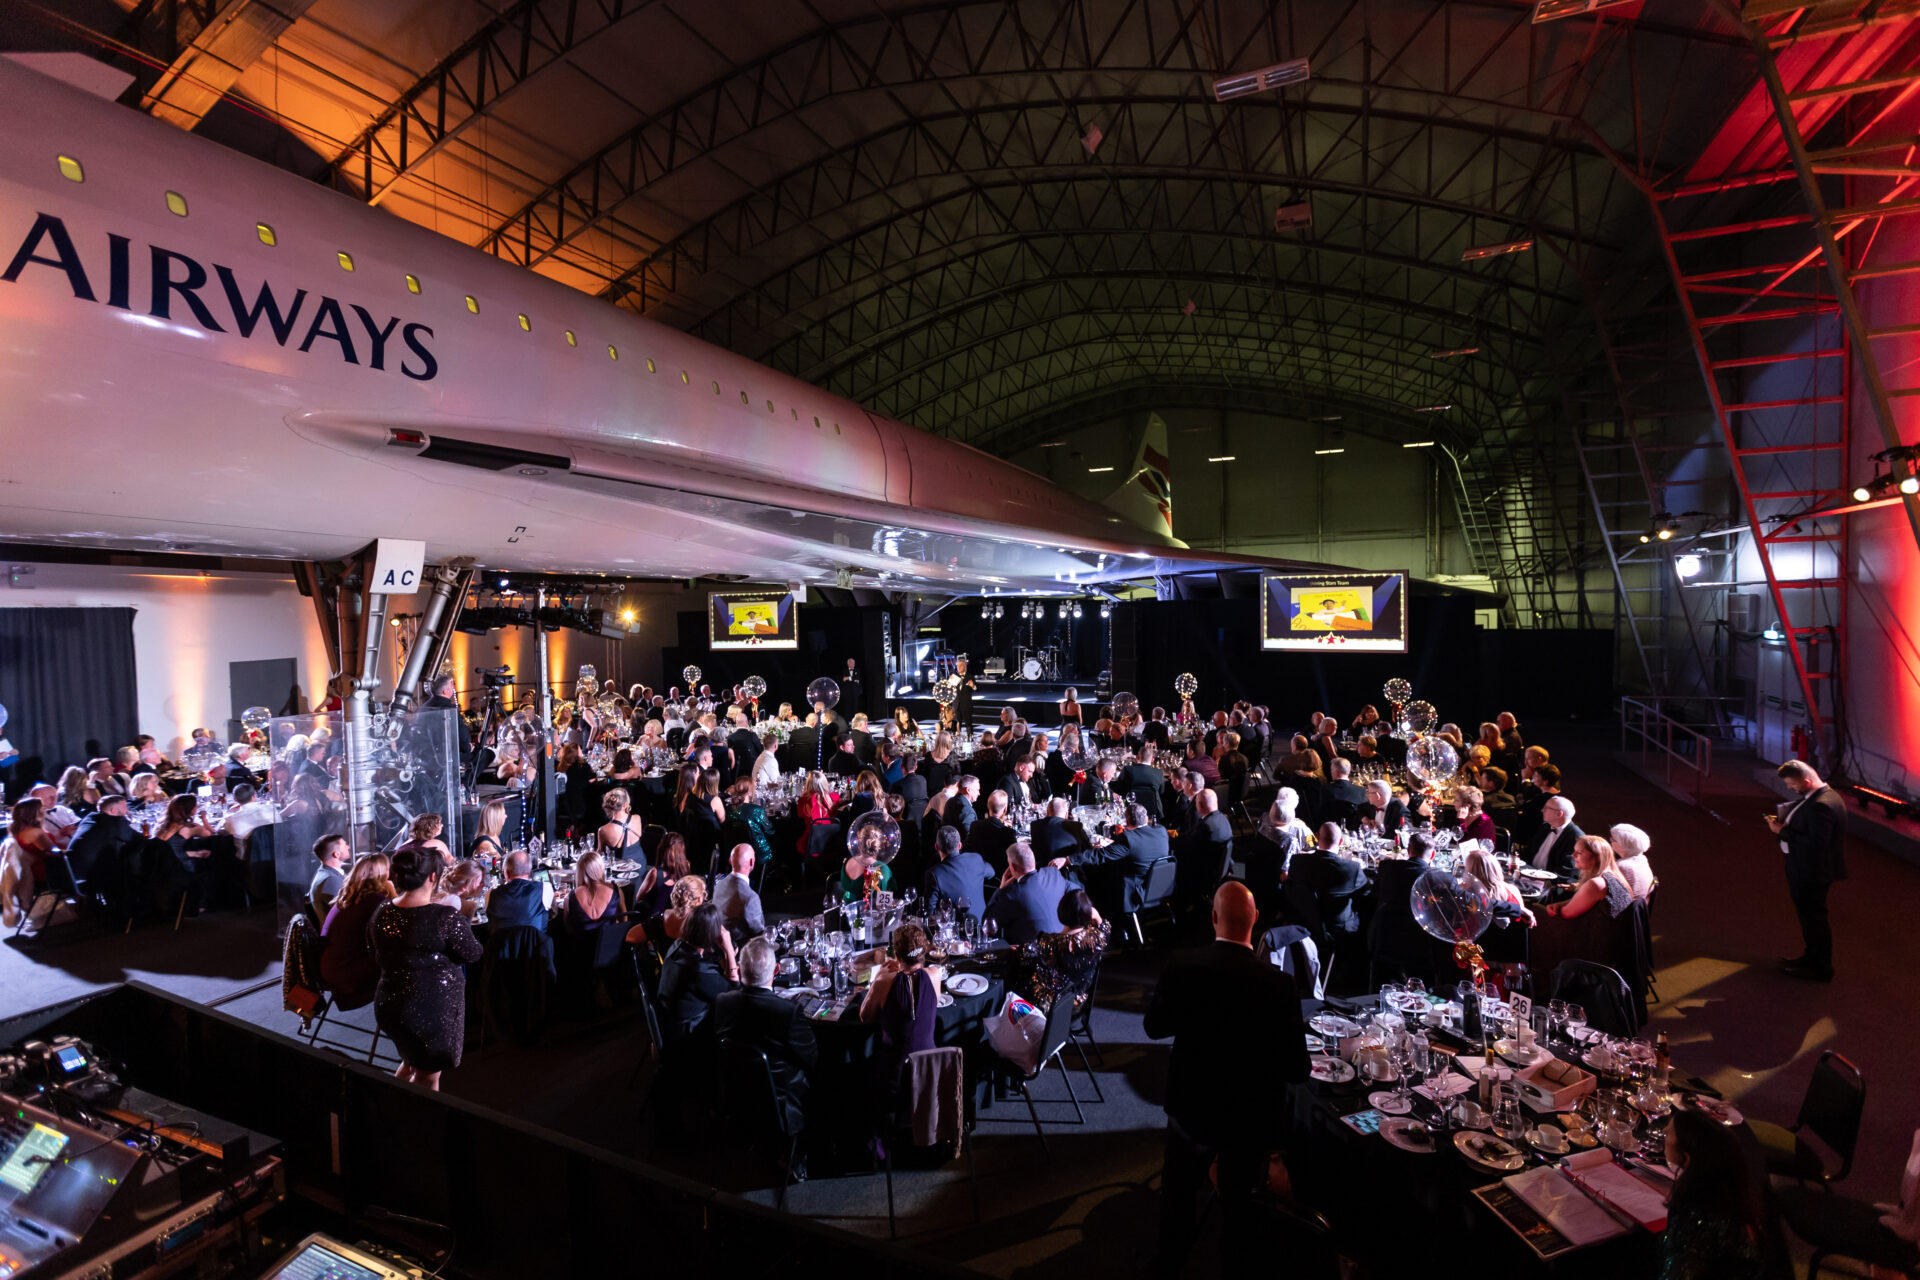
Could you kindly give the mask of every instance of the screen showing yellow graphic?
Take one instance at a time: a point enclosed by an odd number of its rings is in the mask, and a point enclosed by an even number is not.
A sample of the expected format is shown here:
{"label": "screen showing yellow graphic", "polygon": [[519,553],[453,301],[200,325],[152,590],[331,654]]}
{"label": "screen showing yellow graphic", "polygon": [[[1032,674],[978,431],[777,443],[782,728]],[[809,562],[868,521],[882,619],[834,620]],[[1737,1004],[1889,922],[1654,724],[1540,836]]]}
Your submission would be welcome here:
{"label": "screen showing yellow graphic", "polygon": [[728,634],[737,636],[756,635],[771,635],[777,632],[777,604],[771,601],[754,601],[750,602],[728,602],[729,614]]}
{"label": "screen showing yellow graphic", "polygon": [[1371,629],[1370,594],[1354,588],[1316,587],[1296,587],[1292,591],[1293,610],[1290,629],[1297,631],[1326,631],[1330,630],[1363,631]]}

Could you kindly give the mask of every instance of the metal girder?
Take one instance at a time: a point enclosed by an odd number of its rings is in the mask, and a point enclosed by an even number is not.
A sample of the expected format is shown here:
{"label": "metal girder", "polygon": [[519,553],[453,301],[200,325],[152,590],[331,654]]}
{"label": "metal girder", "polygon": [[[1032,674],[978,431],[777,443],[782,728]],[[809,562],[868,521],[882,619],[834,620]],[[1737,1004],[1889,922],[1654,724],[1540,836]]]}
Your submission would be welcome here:
{"label": "metal girder", "polygon": [[241,76],[310,7],[314,0],[230,0],[218,13],[207,16],[189,44],[174,56],[156,82],[142,95],[139,108],[182,129],[192,131]]}
{"label": "metal girder", "polygon": [[606,32],[654,0],[518,0],[489,20],[412,85],[387,104],[329,163],[323,180],[377,204],[425,160],[447,145],[509,93],[587,41]]}

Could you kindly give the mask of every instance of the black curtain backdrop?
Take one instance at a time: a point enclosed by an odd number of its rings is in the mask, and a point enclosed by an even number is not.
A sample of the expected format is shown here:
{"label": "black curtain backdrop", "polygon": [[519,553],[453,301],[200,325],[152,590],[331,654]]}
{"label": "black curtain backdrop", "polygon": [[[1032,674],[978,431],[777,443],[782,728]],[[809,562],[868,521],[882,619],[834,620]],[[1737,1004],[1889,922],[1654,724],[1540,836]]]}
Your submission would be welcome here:
{"label": "black curtain backdrop", "polygon": [[10,800],[36,781],[55,781],[61,769],[132,743],[138,727],[132,608],[0,608],[0,701],[11,713],[3,732],[21,754],[10,770],[6,791]]}
{"label": "black curtain backdrop", "polygon": [[[1417,696],[1434,704],[1443,721],[1458,722],[1469,735],[1500,710],[1511,710],[1523,719],[1599,719],[1611,716],[1612,636],[1607,630],[1484,631],[1473,624],[1475,597],[1414,595],[1409,602],[1410,650],[1404,654],[1266,652],[1260,646],[1258,600],[1155,601],[1121,605],[1133,636],[1133,691],[1146,709],[1158,705],[1176,710],[1175,676],[1190,670],[1200,682],[1195,708],[1208,712],[1242,698],[1269,706],[1281,729],[1302,728],[1313,710],[1327,711],[1346,723],[1368,702],[1385,710],[1381,687],[1396,675],[1410,680]],[[1116,662],[1116,681],[1128,667],[1124,660]]]}
{"label": "black curtain backdrop", "polygon": [[688,663],[700,667],[703,681],[718,689],[738,683],[749,675],[760,675],[769,685],[762,709],[770,713],[782,702],[791,702],[802,716],[806,715],[805,688],[820,675],[844,680],[847,658],[855,658],[862,687],[859,707],[844,702],[837,709],[845,716],[862,709],[872,717],[891,713],[884,691],[882,620],[888,611],[880,606],[838,607],[802,604],[798,620],[798,648],[793,650],[750,649],[713,651],[709,647],[706,613],[699,609],[678,614],[679,644],[663,649],[665,687],[685,686],[680,674]]}
{"label": "black curtain backdrop", "polygon": [[1019,597],[1002,597],[994,602],[1004,607],[1008,614],[989,623],[981,617],[981,600],[961,599],[945,607],[936,619],[943,640],[952,653],[968,655],[972,672],[981,673],[987,659],[998,656],[1006,662],[1009,675],[1015,671],[1017,649],[1023,645],[1034,649],[1056,644],[1062,651],[1065,670],[1060,678],[1064,683],[1077,684],[1083,701],[1093,701],[1092,689],[1100,671],[1106,668],[1106,621],[1099,617],[1099,601],[1082,601],[1083,615],[1078,619],[1059,620],[1057,599],[1043,599],[1048,616],[1036,622],[1021,619],[1017,613],[1024,602]]}

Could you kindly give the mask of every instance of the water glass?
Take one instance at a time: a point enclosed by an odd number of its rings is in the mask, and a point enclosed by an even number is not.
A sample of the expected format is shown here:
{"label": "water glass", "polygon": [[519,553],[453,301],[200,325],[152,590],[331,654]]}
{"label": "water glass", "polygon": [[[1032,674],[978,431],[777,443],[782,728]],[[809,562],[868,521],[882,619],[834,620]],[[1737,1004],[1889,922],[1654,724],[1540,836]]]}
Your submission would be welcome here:
{"label": "water glass", "polygon": [[1549,1038],[1564,1036],[1567,1022],[1568,1008],[1567,1002],[1560,1000],[1553,1000],[1548,1003],[1548,1032]]}
{"label": "water glass", "polygon": [[1566,1022],[1567,1034],[1570,1039],[1578,1040],[1578,1033],[1586,1030],[1587,1018],[1587,1012],[1584,1007],[1576,1003],[1568,1003],[1566,1013]]}

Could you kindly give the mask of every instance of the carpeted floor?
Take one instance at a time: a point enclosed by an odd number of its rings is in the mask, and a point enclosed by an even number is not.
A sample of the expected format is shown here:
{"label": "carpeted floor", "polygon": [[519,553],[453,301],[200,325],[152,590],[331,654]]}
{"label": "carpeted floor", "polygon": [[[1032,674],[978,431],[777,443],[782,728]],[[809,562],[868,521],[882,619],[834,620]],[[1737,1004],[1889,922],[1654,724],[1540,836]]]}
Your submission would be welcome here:
{"label": "carpeted floor", "polygon": [[[1852,878],[1833,892],[1839,978],[1830,986],[1798,983],[1776,973],[1775,958],[1799,949],[1775,847],[1757,817],[1773,800],[1727,760],[1715,795],[1704,805],[1679,803],[1612,762],[1612,734],[1601,727],[1534,725],[1530,737],[1553,748],[1586,831],[1629,820],[1647,829],[1662,886],[1656,927],[1661,996],[1653,1016],[1671,1035],[1677,1064],[1710,1079],[1750,1115],[1790,1123],[1818,1053],[1834,1047],[1860,1066],[1869,1082],[1866,1122],[1847,1192],[1871,1200],[1893,1199],[1920,1109],[1911,1064],[1920,1059],[1920,1023],[1911,1017],[1910,975],[1920,970],[1920,934],[1910,918],[1920,898],[1920,870],[1856,839],[1849,844]],[[1001,1103],[983,1116],[975,1149],[982,1222],[975,1225],[965,1163],[895,1176],[901,1238],[928,1252],[1003,1277],[1068,1266],[1127,1274],[1153,1247],[1162,1119],[1157,1103],[1169,1048],[1142,1038],[1139,1015],[1166,953],[1157,947],[1114,957],[1104,972],[1094,1030],[1105,1055],[1094,1071],[1105,1101],[1099,1103],[1073,1063],[1086,1124],[1077,1124],[1062,1081],[1050,1071],[1037,1091],[1051,1159],[1043,1157],[1024,1105]],[[109,937],[66,935],[0,944],[0,1015],[36,1008],[137,977],[286,1033],[297,1023],[280,1009],[278,985],[236,996],[279,970],[270,914],[203,916],[175,933],[159,927]],[[630,1019],[613,1016],[557,1026],[532,1050],[498,1045],[472,1051],[446,1086],[464,1097],[631,1155],[648,1154],[651,1133],[627,1084],[641,1041]],[[885,1180],[862,1175],[815,1179],[790,1191],[789,1209],[882,1238],[887,1228]],[[371,1013],[362,1010],[337,1035],[344,1051],[364,1053]],[[655,1151],[651,1157],[698,1178],[709,1174],[704,1160]]]}

